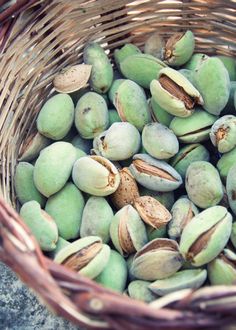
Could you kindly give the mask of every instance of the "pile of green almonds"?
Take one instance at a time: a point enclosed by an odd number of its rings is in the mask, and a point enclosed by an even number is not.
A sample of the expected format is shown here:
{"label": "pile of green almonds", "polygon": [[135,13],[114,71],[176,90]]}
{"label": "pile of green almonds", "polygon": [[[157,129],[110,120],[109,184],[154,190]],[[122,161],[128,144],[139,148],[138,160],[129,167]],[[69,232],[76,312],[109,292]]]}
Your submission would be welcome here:
{"label": "pile of green almonds", "polygon": [[194,53],[195,41],[192,31],[174,34],[166,41],[155,32],[147,39],[143,52],[133,44],[127,44],[114,52],[113,65],[101,46],[93,41],[84,48],[84,63],[68,67],[57,74],[53,82],[56,93],[45,102],[37,118],[37,131],[28,137],[21,150],[14,180],[16,195],[22,205],[20,215],[31,230],[43,251],[57,262],[96,281],[107,287],[144,301],[150,302],[162,296],[184,288],[198,288],[204,285],[231,284],[236,281],[236,223],[232,223],[236,210],[236,65],[235,58]]}

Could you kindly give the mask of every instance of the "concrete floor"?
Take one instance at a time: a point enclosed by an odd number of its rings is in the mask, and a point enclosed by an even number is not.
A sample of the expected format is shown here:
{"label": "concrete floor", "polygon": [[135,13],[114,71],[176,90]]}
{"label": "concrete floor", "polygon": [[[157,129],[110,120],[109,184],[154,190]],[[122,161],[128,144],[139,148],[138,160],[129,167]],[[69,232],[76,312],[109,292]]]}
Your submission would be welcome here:
{"label": "concrete floor", "polygon": [[78,328],[61,318],[53,316],[45,307],[40,304],[36,298],[20,280],[14,275],[10,269],[0,262],[0,330],[32,330],[36,329],[45,330],[76,330]]}

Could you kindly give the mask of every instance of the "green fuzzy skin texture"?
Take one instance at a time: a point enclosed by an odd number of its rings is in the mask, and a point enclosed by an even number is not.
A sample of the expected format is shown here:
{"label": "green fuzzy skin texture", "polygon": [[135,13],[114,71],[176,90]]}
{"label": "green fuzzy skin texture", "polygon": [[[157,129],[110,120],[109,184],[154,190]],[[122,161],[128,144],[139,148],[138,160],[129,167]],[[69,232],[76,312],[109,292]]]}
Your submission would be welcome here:
{"label": "green fuzzy skin texture", "polygon": [[151,123],[144,126],[142,133],[142,144],[147,152],[152,156],[158,159],[168,159],[172,157],[179,152],[179,143],[177,138],[173,132],[165,126],[159,123]]}
{"label": "green fuzzy skin texture", "polygon": [[186,219],[190,219],[187,221],[191,221],[191,218],[189,218],[189,215],[192,214],[192,218],[199,213],[199,212],[196,206],[185,196],[182,196],[178,199],[177,199],[173,206],[171,210],[172,219],[171,220],[168,224],[168,236],[172,239],[178,240],[181,236],[182,231],[184,227],[186,224]]}
{"label": "green fuzzy skin texture", "polygon": [[89,154],[91,149],[92,149],[93,146],[92,141],[92,140],[87,139],[83,139],[81,136],[77,135],[71,140],[71,144],[75,147],[83,151],[87,154]]}
{"label": "green fuzzy skin texture", "polygon": [[90,261],[88,265],[81,269],[79,273],[91,279],[93,279],[97,277],[106,267],[109,261],[110,255],[110,250],[111,250],[109,246],[105,244],[103,244],[102,250]]}
{"label": "green fuzzy skin texture", "polygon": [[191,83],[192,84],[194,85],[194,72],[191,70],[185,69],[182,69],[178,70],[181,74],[185,76]]}
{"label": "green fuzzy skin texture", "polygon": [[114,216],[111,222],[110,229],[110,237],[114,246],[118,250],[121,255],[125,255],[120,244],[119,237],[119,229],[120,221],[124,218],[126,218],[126,225],[131,239],[134,247],[137,251],[143,247],[147,243],[148,239],[147,237],[146,228],[137,211],[130,205],[126,205],[117,212]]}
{"label": "green fuzzy skin texture", "polygon": [[49,198],[46,204],[45,209],[47,213],[51,215],[54,219],[58,227],[59,235],[66,240],[74,239],[78,237],[82,218],[83,209],[85,204],[83,195],[75,185],[69,182],[58,192]]}
{"label": "green fuzzy skin texture", "polygon": [[172,52],[172,56],[168,59],[167,58],[167,63],[171,66],[176,67],[174,66],[179,66],[185,64],[191,57],[193,53],[195,45],[195,42],[193,33],[189,30],[187,30],[181,38],[181,39],[176,42],[173,48]]}
{"label": "green fuzzy skin texture", "polygon": [[108,94],[110,102],[114,104],[116,94],[120,85],[127,80],[125,79],[117,79],[115,80],[114,80],[109,90]]}
{"label": "green fuzzy skin texture", "polygon": [[198,69],[203,62],[207,59],[209,58],[206,54],[200,53],[196,53],[192,55],[192,56],[188,62],[184,64],[183,68],[186,69],[193,71],[194,70]]}
{"label": "green fuzzy skin texture", "polygon": [[[147,101],[146,96],[143,89],[136,83],[130,80],[126,80],[120,84],[115,95],[114,105],[117,110],[122,121],[127,121],[136,127],[140,132],[145,125],[151,121],[151,116],[149,110]],[[122,118],[124,115],[124,120]],[[122,117],[121,113],[123,113]]]}
{"label": "green fuzzy skin texture", "polygon": [[211,163],[204,161],[196,161],[191,164],[188,168],[186,173],[185,184],[186,189],[189,199],[195,204],[203,209],[211,207],[216,205],[220,202],[224,195],[222,182],[221,182],[219,174],[217,170]]}
{"label": "green fuzzy skin texture", "polygon": [[108,262],[105,268],[94,280],[98,283],[109,289],[111,289],[119,292],[123,292],[126,286],[128,272],[126,263],[123,257],[117,252],[113,250],[111,250],[110,257]]}
{"label": "green fuzzy skin texture", "polygon": [[37,133],[32,139],[30,146],[28,146],[26,150],[22,153],[18,160],[20,161],[24,161],[28,162],[33,160],[39,155],[40,151],[46,147],[51,144],[52,141],[39,133]]}
{"label": "green fuzzy skin texture", "polygon": [[94,139],[93,144],[94,149],[97,154],[102,156],[112,161],[119,161],[123,160],[128,159],[138,152],[139,148],[140,150],[141,138],[139,132],[136,127],[131,124],[127,122],[121,122],[119,123],[115,123],[110,126],[109,129]]}
{"label": "green fuzzy skin texture", "polygon": [[110,238],[109,232],[111,221],[113,217],[113,211],[106,199],[102,197],[91,196],[86,203],[83,212],[82,216],[82,220],[80,230],[80,237],[93,236],[99,236],[105,244],[108,242]]}
{"label": "green fuzzy skin texture", "polygon": [[153,56],[148,54],[135,54],[137,55],[132,55],[123,60],[120,65],[120,69],[123,75],[128,79],[132,80],[141,86],[149,89],[152,80],[157,78],[159,72],[162,68],[167,67],[165,63]]}
{"label": "green fuzzy skin texture", "polygon": [[173,118],[173,115],[170,114],[166,111],[155,101],[153,97],[151,97],[150,102],[149,104],[151,108],[151,112],[153,120],[158,122],[168,127]]}
{"label": "green fuzzy skin texture", "polygon": [[75,113],[75,125],[78,131],[82,138],[87,139],[91,139],[98,135],[102,132],[107,128],[109,123],[108,110],[107,105],[102,96],[96,93],[92,92],[88,92],[80,98],[76,106]]}
{"label": "green fuzzy skin texture", "polygon": [[117,48],[114,52],[114,56],[115,62],[117,66],[118,67],[119,67],[121,62],[128,57],[132,55],[138,54],[142,52],[141,51],[138,47],[133,44],[132,44],[128,43],[130,44],[125,44],[122,48],[118,49]]}
{"label": "green fuzzy skin texture", "polygon": [[[98,161],[89,156],[84,156],[86,157],[82,157],[76,161],[73,167],[72,173],[72,177],[73,181],[78,188],[82,191],[92,195],[99,196],[106,196],[112,194],[118,188],[120,181],[120,176],[118,171],[112,163],[107,160],[107,162],[112,170],[113,177],[114,181],[112,186],[109,183],[109,179],[111,175],[111,171],[110,171],[102,164]],[[104,156],[99,159],[104,162]]]}
{"label": "green fuzzy skin texture", "polygon": [[92,42],[85,47],[83,55],[84,63],[92,65],[90,80],[90,85],[92,89],[97,92],[102,94],[106,93],[109,89],[112,83],[113,79],[113,69],[109,59],[103,48],[99,44]]}
{"label": "green fuzzy skin texture", "polygon": [[46,198],[38,191],[34,183],[33,177],[34,167],[32,164],[25,162],[21,162],[16,166],[16,170],[14,180],[14,184],[17,197],[21,204],[23,204],[27,202],[32,200],[37,201],[40,205],[42,207],[44,206],[46,202]]}
{"label": "green fuzzy skin texture", "polygon": [[[195,266],[201,266],[206,264],[210,262],[223,250],[229,239],[231,233],[232,223],[232,217],[225,207],[219,206],[215,206],[207,209],[203,211],[193,218],[190,223],[186,225],[182,233],[179,247],[180,251],[187,261],[189,261]],[[216,226],[215,230],[210,237],[208,241],[202,250],[195,255],[191,253],[189,255],[189,251],[191,247],[198,239],[203,234],[210,230],[213,226]]]}
{"label": "green fuzzy skin texture", "polygon": [[[143,280],[152,281],[159,279],[167,278],[175,273],[181,268],[183,261],[182,257],[178,250],[174,251],[162,248],[163,249],[151,250],[139,256],[135,255],[131,268],[130,272],[135,278]],[[149,243],[145,246],[155,241],[154,240]],[[156,240],[161,240],[160,238]]]}
{"label": "green fuzzy skin texture", "polygon": [[110,127],[113,123],[117,122],[121,122],[121,120],[117,111],[118,110],[112,109],[111,109],[108,111],[109,121],[109,125]]}
{"label": "green fuzzy skin texture", "polygon": [[215,115],[219,115],[226,105],[228,101],[230,93],[230,81],[228,72],[220,59],[212,57],[203,62],[201,66],[195,72],[194,78],[196,87],[199,91],[202,96],[204,101],[203,108],[210,113]]}
{"label": "green fuzzy skin texture", "polygon": [[74,119],[74,106],[73,102],[71,98],[68,94],[57,94],[49,99],[43,106],[38,116],[37,121],[37,128],[40,133],[45,136],[54,140],[59,140],[65,137],[69,131],[73,123]]}
{"label": "green fuzzy skin texture", "polygon": [[236,79],[236,65],[235,58],[221,55],[218,55],[217,58],[221,60],[228,72],[230,80],[233,81],[235,81]]}
{"label": "green fuzzy skin texture", "polygon": [[209,281],[210,281],[211,285],[232,285],[235,283],[236,279],[236,269],[230,264],[229,264],[220,258],[217,258],[210,263],[209,263],[207,268]]}
{"label": "green fuzzy skin texture", "polygon": [[152,283],[148,281],[139,280],[135,280],[130,283],[128,287],[128,293],[131,298],[142,301],[148,303],[153,301],[157,299],[159,297],[150,291],[149,286]]}
{"label": "green fuzzy skin texture", "polygon": [[229,170],[226,181],[226,189],[228,197],[228,199],[230,207],[235,215],[236,215],[236,174],[235,176],[236,170],[236,165],[234,162],[234,164]]}
{"label": "green fuzzy skin texture", "polygon": [[56,248],[53,251],[49,252],[49,254],[50,258],[54,259],[59,251],[60,251],[65,247],[71,244],[72,243],[70,243],[61,237],[59,235],[58,240],[56,244]]}
{"label": "green fuzzy skin texture", "polygon": [[175,292],[179,290],[190,288],[191,289],[197,289],[201,287],[205,281],[207,277],[207,271],[204,269],[190,269],[188,270],[183,270],[178,272],[170,277],[166,279],[158,280],[149,285],[149,289],[154,293],[160,295],[158,296],[163,296],[170,293]]}
{"label": "green fuzzy skin texture", "polygon": [[45,217],[45,214],[43,214],[39,203],[35,201],[29,201],[22,206],[20,211],[20,215],[35,237],[43,251],[51,251],[55,249],[58,238],[58,230],[56,224],[52,218],[50,220]]}
{"label": "green fuzzy skin texture", "polygon": [[36,187],[44,196],[48,197],[54,194],[60,190],[65,185],[71,174],[72,168],[74,163],[76,159],[76,150],[73,145],[67,142],[63,142],[59,141],[61,142],[56,142],[51,145],[43,150],[40,154],[35,164],[34,171],[34,182]]}
{"label": "green fuzzy skin texture", "polygon": [[136,168],[133,162],[129,167],[130,170],[135,179],[138,183],[146,188],[160,192],[169,192],[174,190],[178,188],[182,183],[182,179],[178,172],[171,166],[163,160],[158,160],[154,158],[147,154],[136,154],[133,158],[133,160],[138,159],[143,161],[149,165],[156,167],[163,170],[173,176],[175,179],[174,181],[169,179],[163,178],[157,175],[151,175],[147,173],[143,172]]}
{"label": "green fuzzy skin texture", "polygon": [[171,159],[170,164],[179,173],[184,180],[185,178],[186,172],[190,164],[196,161],[209,161],[210,157],[210,155],[208,151],[203,145],[199,144],[191,144],[185,146],[181,148],[177,154]]}
{"label": "green fuzzy skin texture", "polygon": [[[169,126],[169,127],[174,133],[178,137],[179,141],[186,143],[195,143],[204,141],[209,139],[209,134],[211,127],[218,117],[198,108],[196,108],[195,112],[189,117],[186,118],[174,117]],[[198,130],[202,130],[199,133]]]}
{"label": "green fuzzy skin texture", "polygon": [[222,156],[217,163],[217,168],[223,181],[226,182],[226,180],[228,173],[230,169],[236,162],[236,148],[234,148],[234,149],[222,155]]}
{"label": "green fuzzy skin texture", "polygon": [[171,209],[175,201],[174,193],[173,191],[167,192],[160,192],[156,191],[140,186],[139,188],[139,192],[141,196],[150,196],[154,198],[160,202],[162,204],[169,210]]}
{"label": "green fuzzy skin texture", "polygon": [[236,223],[235,221],[232,225],[232,229],[230,237],[230,239],[234,247],[236,248]]}
{"label": "green fuzzy skin texture", "polygon": [[[79,270],[79,274],[83,275],[92,279],[98,276],[103,270],[106,266],[109,260],[110,254],[110,248],[107,244],[102,244],[100,251],[96,255],[96,256],[91,259],[86,266]],[[97,243],[101,243],[101,239],[96,236],[87,236],[87,237],[79,239],[70,244],[59,251],[56,255],[54,261],[60,264],[64,262],[68,257],[76,253],[84,253],[80,252],[85,248],[85,249],[92,244]]]}

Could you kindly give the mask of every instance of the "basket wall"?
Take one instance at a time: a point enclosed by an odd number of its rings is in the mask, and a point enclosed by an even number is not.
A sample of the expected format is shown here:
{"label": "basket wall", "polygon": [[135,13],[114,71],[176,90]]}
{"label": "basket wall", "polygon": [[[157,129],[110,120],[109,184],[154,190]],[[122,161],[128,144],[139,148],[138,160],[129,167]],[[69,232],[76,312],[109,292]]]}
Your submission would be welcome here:
{"label": "basket wall", "polygon": [[[29,8],[11,18],[0,14],[1,29],[0,35],[0,190],[5,200],[15,208],[17,204],[13,187],[15,166],[16,166],[19,152],[27,138],[35,128],[35,120],[42,105],[53,91],[52,81],[57,71],[68,65],[82,62],[82,54],[85,43],[91,40],[96,40],[112,54],[113,50],[128,42],[132,42],[142,47],[148,35],[156,30],[166,38],[175,32],[191,29],[196,37],[196,51],[212,54],[236,55],[236,40],[235,36],[236,26],[236,2],[215,0],[175,1],[162,1],[142,0],[138,1],[110,0],[85,1],[81,0],[62,1],[64,0],[44,1],[28,1]],[[192,312],[179,312],[181,305],[173,313],[166,309],[161,315],[148,309],[146,305],[136,303],[132,313],[117,323],[114,313],[121,315],[131,308],[130,303],[113,294],[86,279],[77,278],[74,274],[68,271],[61,276],[62,268],[43,258],[33,238],[15,213],[2,202],[0,206],[1,238],[2,236],[0,255],[27,283],[37,291],[48,305],[60,314],[78,323],[90,324],[85,320],[78,320],[78,315],[72,315],[78,307],[90,313],[96,313],[96,308],[101,311],[95,302],[93,307],[85,305],[91,297],[83,298],[78,293],[83,292],[86,286],[96,293],[99,300],[104,295],[104,301],[117,308],[109,311],[102,316],[102,322],[91,326],[107,329],[108,325],[118,328],[118,323],[124,328],[128,323],[130,330],[135,324],[135,329],[147,329],[156,327],[149,319],[149,327],[141,322],[144,316],[163,319],[159,325],[177,328],[176,318],[180,318],[180,327],[184,316],[193,320]],[[22,272],[20,262],[13,253],[14,247],[19,249],[18,256],[28,253],[34,259],[26,261],[25,266],[35,263],[37,270],[44,280],[34,285],[30,278],[36,275],[27,270]],[[236,288],[232,287],[230,292],[226,287],[217,294],[210,293],[202,296],[213,299],[231,294],[236,301]],[[37,285],[43,286],[44,281],[58,291],[54,299],[39,290]],[[215,324],[211,318],[199,312],[197,326]],[[64,300],[66,295],[59,292],[58,285],[67,289],[67,295],[74,301]],[[230,312],[228,318],[219,316],[219,322],[229,322],[232,317]],[[61,299],[65,302],[63,307],[55,303]],[[10,233],[19,243],[14,242],[14,238],[8,242]],[[192,296],[188,293],[190,310]],[[66,282],[67,286],[63,287],[59,280]],[[178,297],[177,301],[182,299],[185,295]],[[137,318],[141,323],[137,328]],[[186,322],[186,327],[194,324]],[[188,304],[181,303],[186,309]]]}

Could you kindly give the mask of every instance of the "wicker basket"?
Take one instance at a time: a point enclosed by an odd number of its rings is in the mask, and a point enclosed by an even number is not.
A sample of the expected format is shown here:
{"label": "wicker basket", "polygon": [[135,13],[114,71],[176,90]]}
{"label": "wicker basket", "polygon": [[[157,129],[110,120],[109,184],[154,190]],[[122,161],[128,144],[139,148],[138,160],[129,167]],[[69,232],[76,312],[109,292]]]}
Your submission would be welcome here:
{"label": "wicker basket", "polygon": [[[147,0],[134,1],[114,0],[72,0],[68,1],[60,0],[47,1],[33,0],[27,1],[19,0],[13,5],[9,4],[0,14],[0,133],[0,178],[0,189],[4,198],[0,200],[0,259],[12,268],[19,276],[53,312],[89,329],[127,329],[144,330],[151,329],[218,328],[223,325],[236,323],[235,311],[236,305],[236,286],[223,286],[200,289],[196,291],[184,290],[162,298],[153,307],[103,288],[87,278],[82,277],[44,257],[35,240],[16,212],[17,204],[13,187],[14,172],[20,148],[34,129],[35,121],[42,104],[53,90],[51,83],[56,72],[67,65],[81,62],[84,45],[89,40],[96,40],[112,53],[114,49],[128,42],[132,42],[142,47],[145,39],[153,31],[158,30],[165,38],[174,32],[190,29],[195,33],[197,44],[196,51],[212,54],[236,55],[236,4],[235,0],[192,0],[167,1]],[[0,0],[0,6],[7,1]]]}

